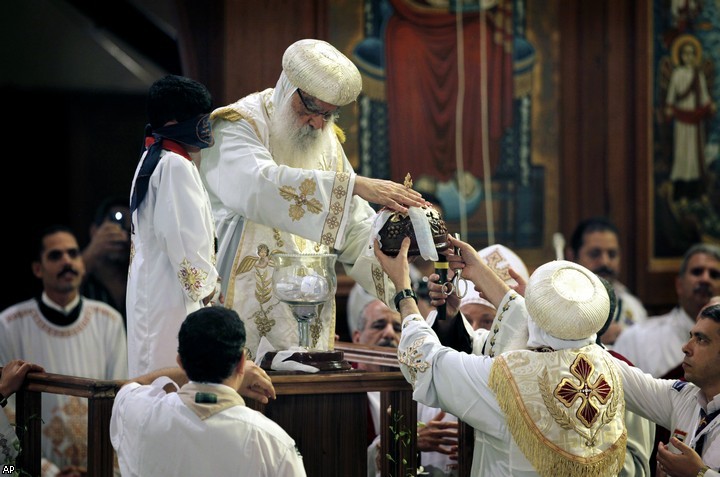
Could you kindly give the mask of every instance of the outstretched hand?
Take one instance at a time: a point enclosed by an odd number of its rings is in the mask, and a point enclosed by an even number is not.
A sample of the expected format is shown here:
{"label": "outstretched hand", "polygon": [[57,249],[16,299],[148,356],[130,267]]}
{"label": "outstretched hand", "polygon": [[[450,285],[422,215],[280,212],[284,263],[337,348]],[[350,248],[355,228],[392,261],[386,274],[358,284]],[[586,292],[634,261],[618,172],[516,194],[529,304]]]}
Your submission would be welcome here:
{"label": "outstretched hand", "polygon": [[525,296],[525,292],[527,284],[524,278],[517,272],[513,268],[509,267],[508,270],[510,277],[514,279],[517,283],[517,285],[512,287],[520,296]]}
{"label": "outstretched hand", "polygon": [[676,449],[680,451],[680,454],[676,454],[669,449],[667,445],[661,442],[658,445],[657,459],[660,470],[668,475],[675,477],[694,477],[704,465],[702,459],[693,449],[686,445],[675,437],[671,437],[670,442]]}
{"label": "outstretched hand", "polygon": [[[457,313],[460,303],[460,299],[455,292],[446,294],[444,285],[439,283],[440,276],[433,272],[428,278],[428,295],[430,298],[430,304],[436,308],[443,305],[446,305],[446,315],[452,317]],[[473,286],[471,284],[467,286]]]}
{"label": "outstretched hand", "polygon": [[355,181],[353,193],[371,203],[377,204],[399,212],[407,213],[409,206],[421,207],[427,204],[420,193],[399,183],[387,180],[364,177],[357,175]]}

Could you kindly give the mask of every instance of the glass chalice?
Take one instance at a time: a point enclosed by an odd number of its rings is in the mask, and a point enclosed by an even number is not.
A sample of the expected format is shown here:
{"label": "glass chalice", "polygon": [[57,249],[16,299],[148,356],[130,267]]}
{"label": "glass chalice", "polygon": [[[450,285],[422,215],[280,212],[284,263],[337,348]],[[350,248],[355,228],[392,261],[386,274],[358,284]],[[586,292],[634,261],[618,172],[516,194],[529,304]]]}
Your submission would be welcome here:
{"label": "glass chalice", "polygon": [[319,316],[322,306],[335,295],[337,284],[335,265],[337,256],[333,254],[273,254],[274,269],[273,276],[273,290],[276,297],[281,301],[288,304],[298,324],[299,346],[308,350],[312,349],[310,330],[311,322]]}

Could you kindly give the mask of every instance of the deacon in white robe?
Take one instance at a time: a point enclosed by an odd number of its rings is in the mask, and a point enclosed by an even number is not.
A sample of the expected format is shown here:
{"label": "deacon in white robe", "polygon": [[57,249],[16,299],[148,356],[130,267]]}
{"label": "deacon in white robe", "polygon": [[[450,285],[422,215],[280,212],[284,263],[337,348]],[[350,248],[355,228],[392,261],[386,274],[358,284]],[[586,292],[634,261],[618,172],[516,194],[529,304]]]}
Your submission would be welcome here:
{"label": "deacon in white robe", "polygon": [[[106,303],[83,298],[78,318],[71,324],[64,326],[56,325],[43,316],[36,299],[28,300],[9,307],[0,316],[0,363],[5,363],[18,358],[41,365],[46,372],[104,380],[127,379],[127,353],[124,323],[121,315]],[[55,475],[59,470],[69,466],[87,467],[87,423],[88,407],[86,398],[48,393],[42,393],[42,433],[41,446],[44,459],[42,469],[44,477]],[[56,310],[72,310],[80,304],[79,296],[64,308],[52,302],[44,292],[42,298],[45,305]],[[15,395],[5,409],[14,423]]]}
{"label": "deacon in white robe", "polygon": [[196,166],[191,160],[174,152],[164,150],[150,181],[145,201],[132,213],[131,262],[128,278],[127,303],[129,373],[133,376],[145,374],[153,370],[174,365],[177,352],[177,334],[182,322],[188,314],[204,306],[203,299],[214,291],[219,277],[214,265],[215,259],[214,225],[211,207]]}
{"label": "deacon in white robe", "polygon": [[[404,315],[402,336],[398,352],[402,372],[414,390],[413,399],[454,414],[477,430],[472,469],[472,476],[532,476],[581,475],[616,476],[623,466],[626,436],[622,384],[611,356],[595,343],[596,333],[606,321],[609,313],[609,298],[604,286],[592,272],[573,262],[557,261],[539,267],[531,277],[526,289],[528,308],[534,319],[530,319],[523,306],[512,307],[513,303],[524,303],[525,299],[514,291],[506,291],[502,300],[497,297],[508,286],[492,272],[469,244],[451,238],[452,245],[459,246],[463,257],[449,256],[450,268],[463,268],[464,275],[478,286],[488,280],[493,283],[483,289],[493,302],[499,301],[498,310],[509,320],[514,313],[524,314],[528,324],[528,349],[504,352],[495,357],[471,355],[442,346],[436,335],[409,298],[399,298],[400,311]],[[407,264],[403,264],[409,242],[405,240],[399,257],[391,259],[376,251],[376,255],[398,289],[410,287]],[[512,321],[524,322],[523,316]]]}
{"label": "deacon in white robe", "polygon": [[[142,386],[138,383],[129,383],[122,387],[115,399],[110,431],[112,444],[118,451],[121,474],[125,477],[149,475],[166,476],[174,475],[213,476],[302,477],[306,476],[302,459],[295,446],[295,442],[281,427],[261,413],[247,407],[242,398],[234,389],[222,384],[196,383],[191,381],[180,388],[168,377],[159,377],[149,385]],[[195,405],[197,392],[215,395],[216,405]],[[165,392],[167,385],[179,392]]]}
{"label": "deacon in white robe", "polygon": [[146,374],[153,370],[174,365],[177,349],[177,335],[181,324],[188,314],[216,299],[219,276],[215,267],[216,247],[214,223],[210,203],[193,157],[199,159],[199,151],[214,144],[209,117],[212,103],[210,94],[205,86],[191,79],[169,74],[153,83],[148,93],[148,115],[151,122],[146,129],[146,150],[138,163],[131,187],[131,252],[127,294],[127,318],[129,371],[131,376]]}

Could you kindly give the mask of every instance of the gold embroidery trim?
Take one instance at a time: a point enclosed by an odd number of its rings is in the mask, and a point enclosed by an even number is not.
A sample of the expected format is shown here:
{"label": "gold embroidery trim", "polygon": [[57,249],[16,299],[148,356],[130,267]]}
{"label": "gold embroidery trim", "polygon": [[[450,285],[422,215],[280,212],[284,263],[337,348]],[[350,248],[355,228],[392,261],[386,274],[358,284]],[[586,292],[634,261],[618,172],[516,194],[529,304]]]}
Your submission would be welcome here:
{"label": "gold embroidery trim", "polygon": [[328,215],[323,226],[320,243],[329,247],[334,247],[345,210],[347,201],[351,199],[348,192],[350,181],[350,174],[345,172],[336,173],[330,196]]}

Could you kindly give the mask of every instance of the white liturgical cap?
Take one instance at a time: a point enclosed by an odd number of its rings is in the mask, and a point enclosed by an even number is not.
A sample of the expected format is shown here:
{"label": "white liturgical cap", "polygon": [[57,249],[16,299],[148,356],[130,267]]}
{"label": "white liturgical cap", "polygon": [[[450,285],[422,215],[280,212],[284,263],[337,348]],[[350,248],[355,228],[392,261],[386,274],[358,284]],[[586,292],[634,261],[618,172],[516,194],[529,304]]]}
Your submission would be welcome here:
{"label": "white liturgical cap", "polygon": [[557,260],[542,265],[530,276],[525,295],[527,311],[538,327],[553,337],[565,340],[581,340],[594,334],[603,327],[609,312],[609,296],[604,286],[595,274],[579,264],[563,260]]}
{"label": "white liturgical cap", "polygon": [[287,48],[283,56],[282,63],[283,70],[291,84],[306,93],[326,103],[340,107],[355,101],[362,88],[362,82],[359,70],[351,60],[330,44],[324,41],[313,39],[303,39],[294,43]]}

